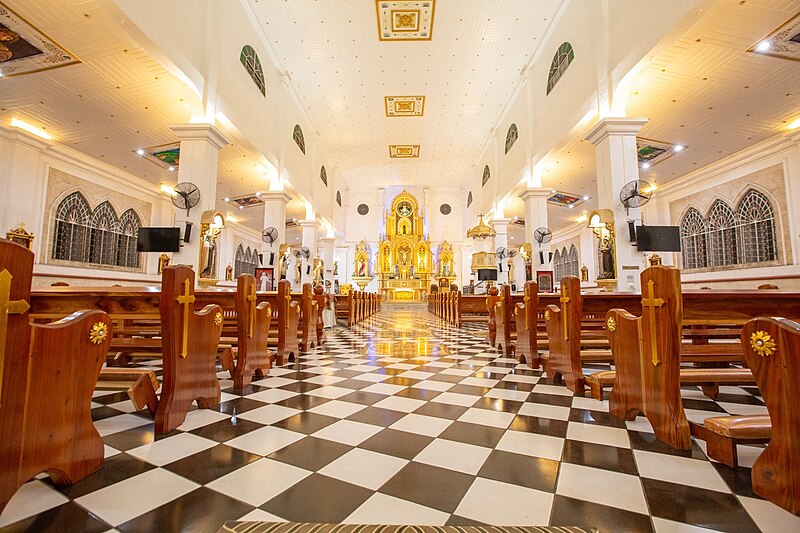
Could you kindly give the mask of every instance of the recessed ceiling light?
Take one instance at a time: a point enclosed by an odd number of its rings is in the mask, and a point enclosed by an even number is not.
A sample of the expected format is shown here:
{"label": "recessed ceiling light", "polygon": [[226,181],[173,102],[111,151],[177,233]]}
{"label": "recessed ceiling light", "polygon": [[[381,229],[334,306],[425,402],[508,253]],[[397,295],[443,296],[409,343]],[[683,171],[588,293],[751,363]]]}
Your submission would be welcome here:
{"label": "recessed ceiling light", "polygon": [[642,168],[645,169],[646,169],[650,168],[650,164],[646,162],[642,164]]}
{"label": "recessed ceiling light", "polygon": [[239,208],[240,210],[245,208],[243,207],[245,206],[240,205]]}
{"label": "recessed ceiling light", "polygon": [[684,150],[685,147],[682,145],[675,145],[673,149],[675,152],[679,152],[683,150]]}
{"label": "recessed ceiling light", "polygon": [[568,207],[569,208],[571,209],[574,208],[574,204],[569,204]]}
{"label": "recessed ceiling light", "polygon": [[767,40],[766,40],[759,42],[757,46],[756,47],[756,51],[761,52],[766,52],[770,49],[772,45],[771,41]]}
{"label": "recessed ceiling light", "polygon": [[136,150],[137,155],[139,155],[141,156],[145,154],[145,152],[142,148]]}
{"label": "recessed ceiling light", "polygon": [[584,197],[583,195],[583,200],[586,201],[588,201],[590,198],[590,196],[586,195]]}
{"label": "recessed ceiling light", "polygon": [[175,167],[170,165],[168,169],[170,171],[168,172],[173,172],[175,169]]}
{"label": "recessed ceiling light", "polygon": [[225,197],[224,200],[225,202],[229,202],[230,200],[230,198],[229,197]]}

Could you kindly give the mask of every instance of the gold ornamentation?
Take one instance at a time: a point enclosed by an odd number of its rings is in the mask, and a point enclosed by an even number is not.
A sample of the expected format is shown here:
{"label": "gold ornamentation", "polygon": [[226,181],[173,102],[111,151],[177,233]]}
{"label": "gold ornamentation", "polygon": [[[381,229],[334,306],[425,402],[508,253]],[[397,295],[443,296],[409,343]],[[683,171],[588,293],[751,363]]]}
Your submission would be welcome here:
{"label": "gold ornamentation", "polygon": [[753,350],[762,357],[768,357],[777,351],[775,343],[769,334],[764,331],[758,331],[751,335],[750,344]]}
{"label": "gold ornamentation", "polygon": [[562,303],[561,316],[562,314],[562,326],[564,339],[565,341],[569,340],[567,325],[567,305],[571,300],[570,296],[566,296],[566,292],[565,285],[561,284],[561,297],[559,298],[559,302]]}
{"label": "gold ornamentation", "polygon": [[617,327],[617,323],[614,317],[608,317],[607,320],[607,329],[612,332],[614,332],[615,331]]}
{"label": "gold ornamentation", "polygon": [[0,394],[2,391],[4,360],[8,329],[8,318],[10,314],[25,314],[30,307],[29,303],[24,300],[10,300],[11,281],[13,277],[8,270],[4,269],[0,274]]}
{"label": "gold ornamentation", "polygon": [[96,322],[92,327],[89,333],[89,339],[91,343],[96,344],[101,344],[105,340],[108,335],[108,327],[105,323],[101,322]]}
{"label": "gold ornamentation", "polygon": [[214,322],[217,327],[221,326],[223,322],[223,316],[221,312],[217,312],[214,319]]}
{"label": "gold ornamentation", "polygon": [[650,334],[651,344],[651,360],[654,366],[658,366],[660,360],[657,349],[656,328],[655,308],[663,306],[664,300],[660,298],[655,298],[654,289],[655,284],[652,279],[647,282],[649,298],[642,298],[641,303],[642,306],[651,308],[649,315]]}
{"label": "gold ornamentation", "polygon": [[549,321],[551,316],[549,310],[545,310],[544,317],[545,321]]}
{"label": "gold ornamentation", "polygon": [[195,301],[195,297],[192,293],[190,280],[188,278],[183,281],[184,289],[184,293],[176,298],[176,301],[183,306],[183,314],[182,337],[180,356],[184,359],[187,355],[188,351],[188,325],[191,308]]}

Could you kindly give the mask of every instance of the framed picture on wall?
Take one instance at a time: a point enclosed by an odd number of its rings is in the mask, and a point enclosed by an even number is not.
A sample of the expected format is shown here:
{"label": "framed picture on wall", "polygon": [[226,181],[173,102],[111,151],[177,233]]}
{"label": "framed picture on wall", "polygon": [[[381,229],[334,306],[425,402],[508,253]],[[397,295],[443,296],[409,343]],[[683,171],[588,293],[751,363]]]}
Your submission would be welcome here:
{"label": "framed picture on wall", "polygon": [[255,274],[257,285],[257,291],[271,291],[275,290],[274,275],[274,268],[258,268],[255,270]]}
{"label": "framed picture on wall", "polygon": [[553,271],[537,271],[536,275],[536,279],[538,286],[540,292],[553,292]]}

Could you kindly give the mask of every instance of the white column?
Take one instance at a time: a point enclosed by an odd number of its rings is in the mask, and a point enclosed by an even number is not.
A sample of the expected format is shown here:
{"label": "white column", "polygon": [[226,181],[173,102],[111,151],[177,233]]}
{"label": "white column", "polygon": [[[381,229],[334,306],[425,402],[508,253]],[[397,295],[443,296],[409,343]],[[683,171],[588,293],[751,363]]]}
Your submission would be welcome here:
{"label": "white column", "polygon": [[[202,123],[191,123],[170,126],[180,141],[180,163],[178,169],[178,182],[191,182],[200,190],[200,200],[198,205],[191,209],[189,213],[182,209],[176,209],[176,224],[184,227],[187,222],[192,223],[191,238],[189,243],[183,243],[180,251],[173,254],[172,264],[189,264],[197,273],[201,245],[200,222],[203,212],[216,209],[216,196],[218,161],[218,153],[228,142],[212,124]],[[218,265],[218,277],[223,277],[225,265]]]}
{"label": "white column", "polygon": [[305,220],[298,221],[302,231],[301,243],[303,247],[307,247],[310,251],[309,259],[301,258],[301,286],[306,283],[311,283],[313,276],[313,260],[316,255],[317,229],[317,222],[315,219]]}
{"label": "white column", "polygon": [[549,243],[544,243],[540,246],[534,237],[534,233],[536,229],[541,227],[548,228],[547,205],[547,199],[551,193],[551,189],[543,188],[533,187],[527,189],[520,194],[520,198],[524,201],[525,233],[525,238],[526,242],[531,244],[531,248],[533,253],[532,264],[533,276],[536,280],[536,272],[552,270],[549,258]]}
{"label": "white column", "polygon": [[273,227],[277,229],[278,237],[272,245],[262,243],[262,252],[264,255],[264,266],[276,268],[276,280],[277,278],[277,269],[279,265],[279,258],[278,256],[280,245],[285,243],[286,205],[291,199],[289,195],[283,191],[271,191],[261,193],[261,198],[264,203],[264,218],[263,229],[271,228]]}
{"label": "white column", "polygon": [[327,282],[329,281],[333,288],[334,278],[335,244],[335,237],[324,237],[319,239],[322,259],[324,263],[323,274],[323,279]]}
{"label": "white column", "polygon": [[24,222],[26,231],[34,234],[33,251],[39,250],[36,256],[38,263],[42,262],[47,249],[43,222],[48,216],[43,212],[44,204],[45,170],[40,163],[41,152],[47,149],[51,143],[33,136],[21,132],[5,130],[6,151],[0,163],[0,198],[2,198],[2,210],[0,210],[0,237],[5,238],[5,233]]}
{"label": "white column", "polygon": [[639,275],[644,266],[644,254],[637,251],[635,245],[630,244],[627,220],[639,219],[638,210],[631,209],[629,214],[619,200],[619,192],[626,183],[639,179],[638,157],[636,143],[636,135],[649,119],[643,118],[604,118],[589,133],[586,138],[595,145],[598,192],[598,205],[600,209],[608,209],[613,212],[616,238],[616,250],[615,259],[617,290],[624,291],[639,291],[640,280]]}
{"label": "white column", "polygon": [[[494,219],[491,224],[496,234],[494,238],[494,251],[501,247],[508,249],[508,224],[510,223],[510,219],[503,218],[501,219]],[[498,260],[498,285],[508,283],[508,273],[509,269],[508,262],[508,257]],[[502,269],[499,267],[502,261]]]}

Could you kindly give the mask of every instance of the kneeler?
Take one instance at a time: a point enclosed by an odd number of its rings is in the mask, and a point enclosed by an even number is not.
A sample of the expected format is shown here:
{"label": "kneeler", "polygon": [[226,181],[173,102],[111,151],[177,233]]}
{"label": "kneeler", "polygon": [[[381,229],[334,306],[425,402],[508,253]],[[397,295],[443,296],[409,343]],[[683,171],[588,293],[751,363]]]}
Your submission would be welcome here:
{"label": "kneeler", "polygon": [[61,320],[47,325],[30,325],[28,317],[34,254],[26,248],[10,241],[0,239],[0,436],[0,513],[21,485],[40,473],[47,472],[56,484],[73,484],[101,467],[104,456],[104,444],[91,420],[91,397],[110,344],[110,320],[105,312],[97,310],[76,312]]}
{"label": "kneeler", "polygon": [[162,345],[163,361],[162,392],[155,415],[155,433],[167,434],[182,424],[192,403],[196,400],[199,408],[208,408],[220,403],[221,393],[216,371],[217,351],[223,323],[222,309],[219,305],[209,304],[200,311],[194,311],[194,287],[195,275],[192,269],[185,265],[164,267],[160,300],[160,311],[162,326]]}
{"label": "kneeler", "polygon": [[794,514],[800,513],[800,413],[794,403],[800,394],[800,324],[791,320],[775,318],[757,318],[748,322],[743,329],[741,339],[746,361],[754,376],[769,413],[772,431],[770,443],[755,461],[751,471],[752,484],[754,492]]}
{"label": "kneeler", "polygon": [[538,305],[538,284],[533,281],[527,281],[524,287],[523,303],[517,303],[514,310],[514,319],[516,323],[517,340],[515,348],[515,356],[520,363],[527,363],[532,369],[538,369],[540,365],[538,353],[538,329],[537,325]]}
{"label": "kneeler", "polygon": [[242,389],[250,385],[253,375],[258,379],[263,378],[269,371],[271,354],[267,346],[272,313],[270,304],[266,302],[256,303],[256,280],[253,275],[244,273],[237,278],[237,287],[236,298],[238,347],[236,360],[232,374],[235,389]]}
{"label": "kneeler", "polygon": [[667,266],[653,266],[641,272],[642,302],[642,317],[637,317],[621,309],[612,309],[607,314],[607,333],[614,359],[616,379],[609,401],[609,409],[612,414],[626,420],[633,420],[639,411],[647,417],[658,439],[677,449],[687,450],[691,448],[690,428],[683,409],[680,392],[681,337],[682,319],[682,298],[679,269]]}
{"label": "kneeler", "polygon": [[561,307],[549,305],[545,311],[545,321],[547,329],[549,354],[544,368],[550,380],[562,379],[569,390],[578,395],[583,395],[585,388],[585,378],[582,371],[580,343],[582,308],[582,302],[580,296],[580,279],[574,276],[567,276],[562,278],[560,287],[561,295],[559,300]]}

